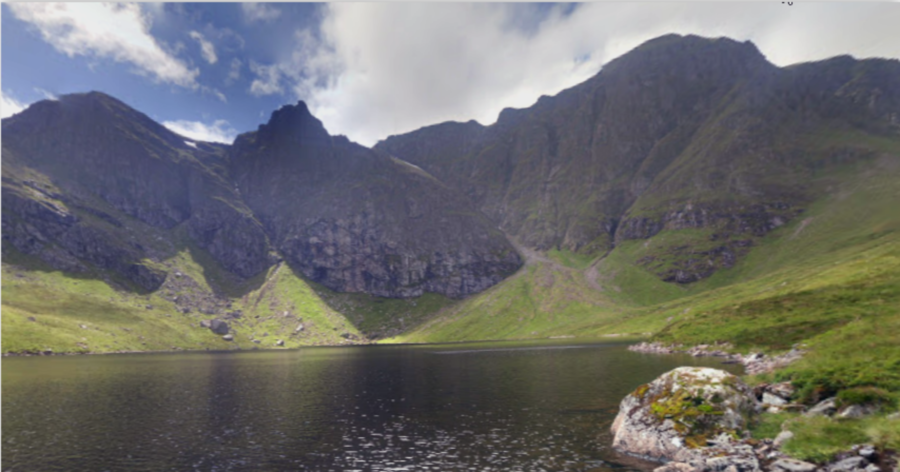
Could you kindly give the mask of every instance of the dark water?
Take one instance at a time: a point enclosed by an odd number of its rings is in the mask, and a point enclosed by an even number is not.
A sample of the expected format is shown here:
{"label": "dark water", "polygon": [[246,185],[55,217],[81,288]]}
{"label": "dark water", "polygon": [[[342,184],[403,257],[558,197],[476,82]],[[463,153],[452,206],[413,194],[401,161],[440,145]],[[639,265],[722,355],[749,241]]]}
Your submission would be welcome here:
{"label": "dark water", "polygon": [[18,471],[161,471],[165,470],[244,471],[314,470],[319,471],[574,471],[647,470],[649,466],[612,452],[609,427],[622,397],[639,385],[679,365],[719,365],[714,361],[682,356],[657,356],[628,352],[623,344],[607,343],[579,344],[545,341],[414,346],[386,346],[216,353],[157,354],[2,359],[2,469]]}

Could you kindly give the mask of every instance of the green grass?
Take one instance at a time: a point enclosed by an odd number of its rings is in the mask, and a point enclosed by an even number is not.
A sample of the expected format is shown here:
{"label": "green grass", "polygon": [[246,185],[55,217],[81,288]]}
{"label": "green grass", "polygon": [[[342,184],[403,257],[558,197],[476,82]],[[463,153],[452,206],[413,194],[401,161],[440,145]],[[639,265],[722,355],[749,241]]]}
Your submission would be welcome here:
{"label": "green grass", "polygon": [[[37,352],[51,349],[55,352],[100,352],[184,349],[216,348],[218,338],[209,335],[207,330],[194,329],[201,317],[179,314],[171,303],[158,296],[141,296],[117,291],[101,280],[73,277],[59,272],[25,271],[4,263],[2,270],[2,324],[3,328],[2,347],[3,352]],[[151,303],[154,308],[150,311],[144,307]]]}
{"label": "green grass", "polygon": [[[54,270],[36,259],[13,251],[4,257],[2,268],[2,352],[39,352],[49,350],[58,353],[137,351],[223,349],[273,347],[276,339],[283,339],[285,347],[343,343],[345,333],[361,338],[359,330],[340,313],[331,308],[305,281],[286,266],[274,267],[252,279],[238,284],[202,250],[194,248],[180,251],[157,265],[183,274],[181,279],[192,281],[187,287],[174,294],[165,289],[151,294],[142,294],[113,286],[97,277],[101,272],[86,274],[69,274]],[[185,296],[218,300],[217,309],[211,315],[195,309],[185,315],[170,299],[170,295]],[[225,313],[241,309],[244,316],[228,320],[235,341],[228,342],[198,324],[204,319],[224,318]],[[301,322],[305,330],[294,332]]]}
{"label": "green grass", "polygon": [[483,339],[517,339],[569,335],[573,326],[603,317],[614,317],[620,312],[603,293],[590,288],[583,272],[553,264],[539,262],[521,269],[517,274],[500,284],[476,296],[447,306],[431,319],[387,342],[441,342]]}
{"label": "green grass", "polygon": [[774,439],[782,430],[782,424],[789,419],[794,419],[800,415],[796,413],[778,413],[774,414],[762,414],[750,425],[749,429],[753,439]]}
{"label": "green grass", "polygon": [[441,310],[453,304],[453,300],[439,294],[426,293],[419,297],[406,299],[393,299],[373,296],[362,293],[341,293],[335,292],[319,284],[310,283],[317,295],[335,311],[341,313],[369,338],[374,339],[389,337],[406,331],[409,327],[417,325]]}
{"label": "green grass", "polygon": [[547,252],[547,256],[558,263],[566,267],[576,269],[583,270],[587,269],[596,258],[596,256],[577,253],[575,253],[567,249],[552,249]]}
{"label": "green grass", "polygon": [[887,418],[880,415],[858,419],[838,419],[820,416],[808,417],[800,416],[787,420],[787,429],[794,433],[794,437],[784,444],[783,451],[794,458],[819,463],[824,463],[835,459],[837,454],[847,451],[851,444],[872,444],[882,450],[886,448],[896,450],[900,449],[900,420]]}

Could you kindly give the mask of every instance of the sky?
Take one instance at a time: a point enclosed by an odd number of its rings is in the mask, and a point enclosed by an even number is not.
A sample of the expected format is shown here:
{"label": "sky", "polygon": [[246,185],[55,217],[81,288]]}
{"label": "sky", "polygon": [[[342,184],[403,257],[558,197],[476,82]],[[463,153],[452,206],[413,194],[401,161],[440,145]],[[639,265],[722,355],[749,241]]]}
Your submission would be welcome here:
{"label": "sky", "polygon": [[96,90],[110,94],[189,139],[230,143],[237,134],[257,129],[280,106],[303,100],[333,135],[341,134],[369,147],[384,138],[440,122],[476,120],[485,125],[493,124],[502,108],[531,106],[541,95],[553,95],[596,74],[604,64],[649,39],[670,33],[752,40],[771,63],[781,66],[847,54],[860,58],[873,57],[900,58],[900,2],[865,3],[751,2],[665,2],[600,2],[581,4],[495,3],[268,3],[104,3],[3,3],[0,23],[0,80],[2,117],[7,117],[38,101],[66,94]]}

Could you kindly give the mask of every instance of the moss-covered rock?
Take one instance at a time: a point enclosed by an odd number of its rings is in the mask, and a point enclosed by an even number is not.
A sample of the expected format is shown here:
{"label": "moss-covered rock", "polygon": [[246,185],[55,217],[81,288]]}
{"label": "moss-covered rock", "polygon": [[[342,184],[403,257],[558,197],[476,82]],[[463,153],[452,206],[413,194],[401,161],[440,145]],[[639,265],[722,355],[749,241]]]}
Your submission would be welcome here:
{"label": "moss-covered rock", "polygon": [[613,447],[623,452],[655,460],[672,460],[681,449],[705,447],[708,440],[725,433],[735,435],[745,427],[751,416],[756,414],[759,408],[751,389],[737,377],[722,370],[707,368],[681,367],[664,374],[652,382],[639,387],[622,401],[619,413],[612,426],[614,437]]}

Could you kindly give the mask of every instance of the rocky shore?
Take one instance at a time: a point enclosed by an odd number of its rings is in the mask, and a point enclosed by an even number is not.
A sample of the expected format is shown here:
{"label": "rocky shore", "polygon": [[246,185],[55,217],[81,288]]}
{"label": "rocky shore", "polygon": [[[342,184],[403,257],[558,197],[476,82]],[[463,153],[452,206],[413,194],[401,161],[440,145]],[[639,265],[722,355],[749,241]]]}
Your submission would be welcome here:
{"label": "rocky shore", "polygon": [[[783,424],[782,431],[775,439],[752,439],[747,427],[764,411],[798,408],[808,416],[814,415],[852,417],[859,413],[853,406],[837,408],[834,398],[827,399],[808,409],[790,402],[795,392],[790,383],[762,384],[751,388],[738,377],[717,368],[681,367],[662,375],[652,382],[640,386],[622,400],[618,414],[611,428],[614,437],[613,447],[622,453],[664,463],[653,472],[898,472],[896,453],[865,444],[854,445],[826,464],[816,464],[795,459],[782,452],[782,446],[794,436]],[[652,349],[663,349],[658,344]]]}
{"label": "rocky shore", "polygon": [[718,357],[723,359],[723,363],[738,363],[743,364],[747,374],[756,374],[768,372],[786,366],[802,357],[804,352],[796,347],[785,353],[773,356],[762,353],[750,353],[745,355],[727,352],[733,347],[727,343],[707,345],[707,344],[688,347],[679,344],[669,345],[657,342],[643,342],[629,347],[630,351],[657,354],[687,354],[697,357]]}

